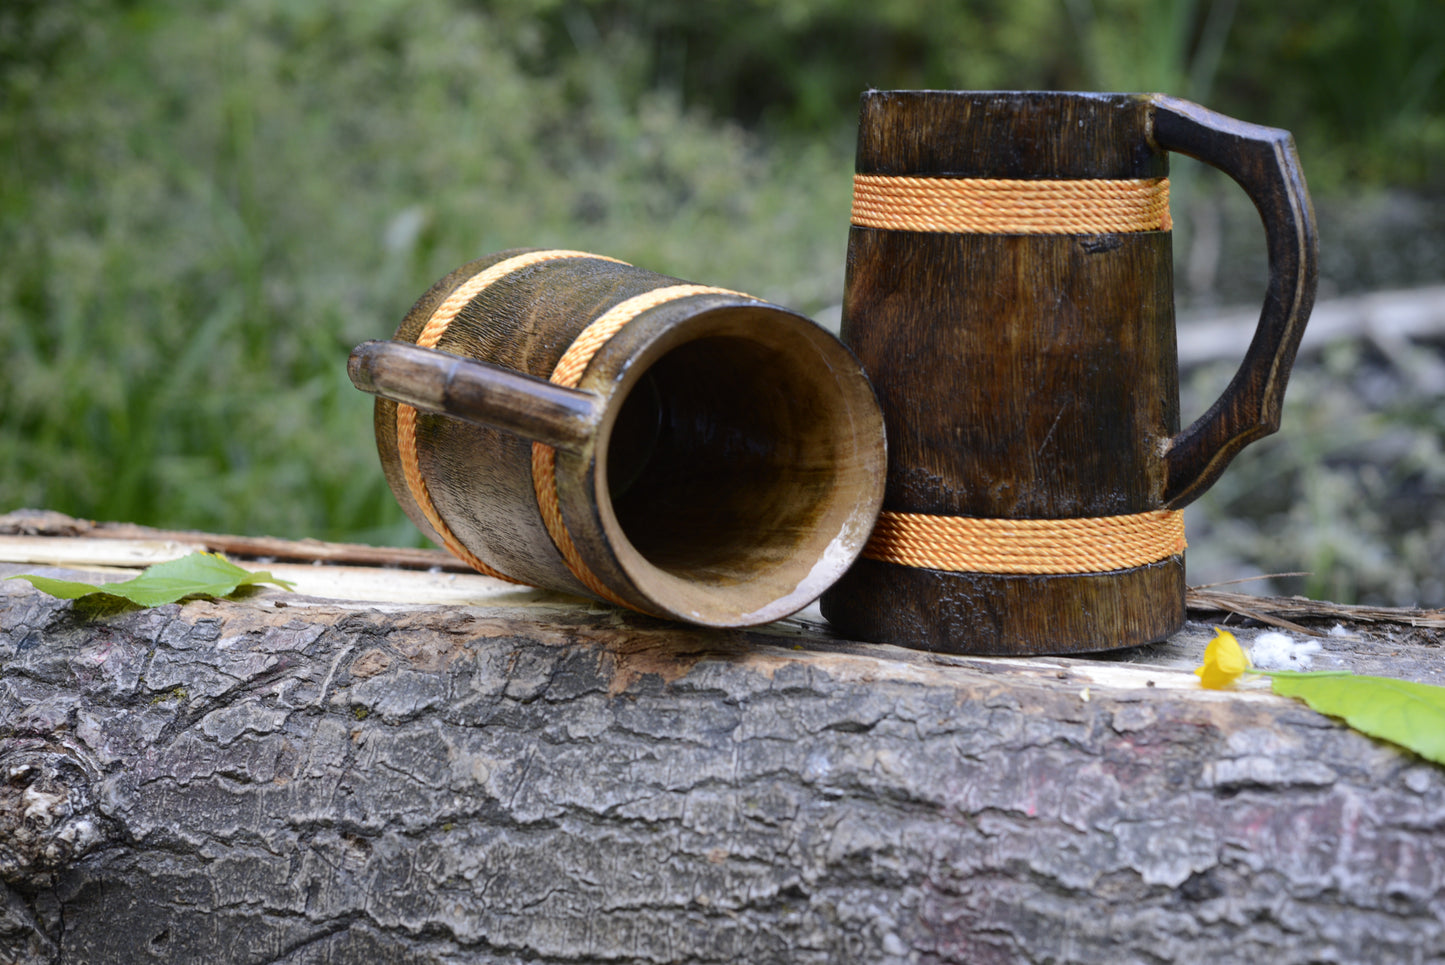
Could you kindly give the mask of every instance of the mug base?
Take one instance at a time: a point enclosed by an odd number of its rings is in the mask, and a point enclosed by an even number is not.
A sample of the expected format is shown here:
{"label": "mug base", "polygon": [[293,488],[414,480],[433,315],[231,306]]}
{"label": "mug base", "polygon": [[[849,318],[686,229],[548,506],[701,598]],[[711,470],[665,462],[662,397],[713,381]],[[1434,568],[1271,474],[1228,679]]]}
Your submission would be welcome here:
{"label": "mug base", "polygon": [[1160,641],[1183,628],[1185,617],[1185,568],[1182,554],[1149,565],[1097,574],[1019,575],[950,572],[861,559],[821,598],[821,612],[840,633],[854,639],[941,653],[965,655],[1033,656],[1111,651]]}

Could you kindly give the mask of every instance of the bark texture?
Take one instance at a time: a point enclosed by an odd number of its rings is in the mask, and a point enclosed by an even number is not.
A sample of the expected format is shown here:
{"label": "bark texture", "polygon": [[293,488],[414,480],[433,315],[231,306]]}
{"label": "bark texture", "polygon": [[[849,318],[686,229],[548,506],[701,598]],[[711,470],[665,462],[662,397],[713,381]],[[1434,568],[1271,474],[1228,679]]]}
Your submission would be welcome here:
{"label": "bark texture", "polygon": [[[458,606],[347,603],[264,590],[233,600],[124,611],[57,601],[16,580],[0,587],[0,962],[970,962],[1429,962],[1445,958],[1445,771],[1266,692],[1200,692],[1185,668],[1209,632],[1197,624],[1167,645],[1109,660],[945,658],[836,640],[798,621],[752,632],[694,630],[586,603]],[[1325,639],[1327,657],[1441,683],[1438,630]],[[38,568],[0,563],[0,576]]]}

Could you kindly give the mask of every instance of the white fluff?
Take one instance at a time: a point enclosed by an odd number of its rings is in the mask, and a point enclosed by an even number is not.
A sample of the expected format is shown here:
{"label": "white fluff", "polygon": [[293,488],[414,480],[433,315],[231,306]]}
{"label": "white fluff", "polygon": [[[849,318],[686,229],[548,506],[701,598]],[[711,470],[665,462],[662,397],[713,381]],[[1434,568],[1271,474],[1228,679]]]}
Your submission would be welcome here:
{"label": "white fluff", "polygon": [[1321,645],[1315,641],[1297,641],[1287,634],[1276,631],[1268,631],[1256,635],[1250,643],[1249,654],[1252,665],[1262,669],[1277,670],[1307,670],[1312,662],[1312,655],[1321,652]]}

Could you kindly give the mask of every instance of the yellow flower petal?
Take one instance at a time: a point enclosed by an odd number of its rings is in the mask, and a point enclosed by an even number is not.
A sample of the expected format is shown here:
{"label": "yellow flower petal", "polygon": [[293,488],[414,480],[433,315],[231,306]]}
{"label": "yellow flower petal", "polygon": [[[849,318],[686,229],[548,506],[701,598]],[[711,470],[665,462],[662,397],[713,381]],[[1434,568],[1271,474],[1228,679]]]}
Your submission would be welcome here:
{"label": "yellow flower petal", "polygon": [[1207,644],[1204,654],[1203,663],[1195,672],[1201,679],[1202,686],[1211,689],[1220,689],[1229,685],[1249,668],[1249,661],[1234,634],[1216,627],[1216,637]]}

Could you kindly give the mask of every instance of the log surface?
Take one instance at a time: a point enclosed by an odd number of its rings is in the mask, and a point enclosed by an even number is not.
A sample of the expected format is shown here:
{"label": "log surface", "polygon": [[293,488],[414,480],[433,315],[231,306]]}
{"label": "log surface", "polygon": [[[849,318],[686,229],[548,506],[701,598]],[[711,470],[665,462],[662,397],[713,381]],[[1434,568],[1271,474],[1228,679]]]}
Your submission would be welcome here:
{"label": "log surface", "polygon": [[[1104,659],[944,657],[839,640],[807,617],[744,632],[695,629],[466,575],[387,571],[387,593],[327,566],[264,565],[308,585],[140,610],[58,601],[14,580],[0,587],[0,962],[894,962],[1445,962],[1445,770],[1264,691],[1203,692],[1190,672],[1211,629],[1194,621],[1169,642]],[[1445,684],[1440,629],[1348,624],[1322,639],[1315,663]],[[38,565],[62,537],[0,536],[0,577],[30,571],[96,580],[133,575]],[[426,602],[443,579],[447,602]]]}

